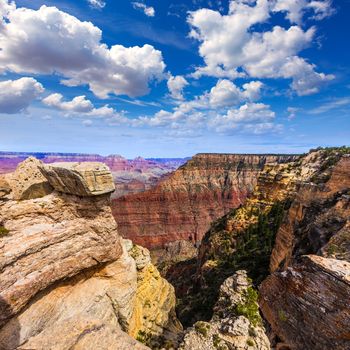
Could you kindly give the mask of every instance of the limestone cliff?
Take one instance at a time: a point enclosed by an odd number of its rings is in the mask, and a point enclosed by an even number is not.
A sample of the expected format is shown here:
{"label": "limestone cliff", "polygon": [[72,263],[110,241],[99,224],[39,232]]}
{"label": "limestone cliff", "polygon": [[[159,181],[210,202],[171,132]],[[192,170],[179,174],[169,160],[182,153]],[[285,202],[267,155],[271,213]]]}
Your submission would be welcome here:
{"label": "limestone cliff", "polygon": [[204,234],[210,226],[211,222],[244,203],[246,198],[254,189],[259,174],[267,163],[282,163],[296,158],[293,156],[259,155],[209,154],[198,154],[151,190],[138,194],[134,194],[115,199],[112,204],[113,213],[119,226],[119,231],[123,237],[132,239],[136,243],[141,244],[152,249],[162,247],[167,243],[178,240],[185,240],[194,242],[200,242]]}
{"label": "limestone cliff", "polygon": [[[20,165],[15,173],[1,178],[0,218],[0,348],[5,350],[16,349],[58,349],[144,349],[148,348],[127,334],[134,335],[153,324],[157,326],[151,329],[156,340],[170,328],[174,334],[181,329],[173,311],[175,300],[173,289],[167,282],[159,277],[157,288],[161,286],[168,292],[162,295],[162,303],[153,305],[153,312],[158,316],[156,322],[136,306],[143,302],[140,292],[149,277],[140,275],[138,271],[139,265],[128,251],[129,244],[120,239],[110,206],[110,193],[114,187],[112,177],[104,165],[93,163],[59,165],[59,171],[43,165],[38,160],[30,159]],[[149,263],[147,269],[157,276],[157,270]],[[134,323],[140,317],[147,325]],[[21,169],[26,169],[26,174],[21,173]],[[176,326],[172,328],[170,318]],[[38,190],[38,183],[43,186]]]}

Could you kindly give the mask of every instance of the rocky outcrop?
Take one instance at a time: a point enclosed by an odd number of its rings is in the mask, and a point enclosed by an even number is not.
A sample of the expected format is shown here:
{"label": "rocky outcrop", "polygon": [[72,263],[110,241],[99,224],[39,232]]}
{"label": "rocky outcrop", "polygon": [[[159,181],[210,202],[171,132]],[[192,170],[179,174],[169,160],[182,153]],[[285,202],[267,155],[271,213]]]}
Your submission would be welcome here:
{"label": "rocky outcrop", "polygon": [[112,205],[114,215],[118,223],[120,232],[123,237],[131,239],[137,243],[153,249],[163,247],[166,243],[178,240],[186,240],[194,243],[200,242],[204,234],[209,228],[211,222],[227,213],[231,209],[240,206],[254,189],[259,174],[266,164],[287,162],[295,158],[294,156],[211,154],[198,154],[151,190],[142,193],[125,196],[113,200]]}
{"label": "rocky outcrop", "polygon": [[157,269],[151,262],[150,254],[148,250],[135,244],[130,250],[131,256],[135,259],[137,270],[137,278],[138,282],[136,298],[134,305],[134,312],[130,322],[129,334],[147,344],[152,348],[161,348],[165,341],[168,347],[177,345],[179,335],[182,331],[182,327],[176,316],[175,309],[176,301],[174,287],[161,277]]}
{"label": "rocky outcrop", "polygon": [[344,261],[312,255],[302,257],[300,262],[280,272],[276,272],[267,278],[260,287],[260,306],[264,315],[270,323],[273,330],[283,342],[285,347],[297,350],[311,349],[318,350],[330,349],[341,350],[350,348],[350,309],[349,305],[350,295],[350,263]]}
{"label": "rocky outcrop", "polygon": [[69,163],[56,163],[49,165],[41,165],[40,170],[47,179],[52,187],[59,192],[72,194],[80,196],[96,196],[113,192],[115,188],[112,175],[108,167],[103,164],[94,162],[78,163]]}
{"label": "rocky outcrop", "polygon": [[180,158],[150,159],[146,159],[139,157],[129,160],[119,155],[111,155],[104,157],[99,155],[89,154],[50,153],[27,153],[5,152],[0,152],[0,174],[6,174],[14,171],[19,163],[24,161],[29,157],[35,157],[45,163],[70,162],[98,162],[106,164],[110,169],[114,179],[116,190],[112,195],[112,198],[115,198],[132,193],[142,192],[153,187],[158,183],[160,179],[176,169],[187,160]]}
{"label": "rocky outcrop", "polygon": [[228,349],[247,350],[249,349],[270,350],[270,344],[265,332],[259,310],[257,299],[257,292],[253,289],[245,271],[237,271],[235,275],[226,279],[220,288],[219,298],[215,306],[212,319],[208,322],[199,321],[192,327],[186,331],[183,341],[178,349],[182,350],[207,350]]}
{"label": "rocky outcrop", "polygon": [[[79,173],[79,188],[90,191],[91,195],[77,196],[76,188],[70,187],[78,169],[75,164],[54,171],[54,182],[50,172],[43,172],[51,183],[68,184],[63,193],[56,190],[46,196],[18,201],[3,197],[0,202],[0,348],[5,350],[16,349],[55,349],[60,350],[67,349],[148,349],[130,336],[149,326],[151,322],[137,307],[138,303],[146,303],[138,293],[149,280],[143,278],[138,271],[142,265],[139,259],[134,259],[128,251],[130,243],[122,241],[117,232],[117,226],[111,212],[109,194],[97,194],[96,191],[103,193],[109,192],[113,185],[112,177],[105,173],[99,181],[100,169],[105,169],[104,165],[90,167],[88,175]],[[153,312],[157,317],[156,328],[152,328],[155,338],[164,333],[170,317],[167,313],[173,308],[175,301],[173,290],[158,274],[147,258],[143,268],[154,269],[153,274],[158,282],[157,292],[161,293],[160,286],[168,291],[166,295],[162,293],[162,304],[153,304]],[[29,178],[19,178],[17,183],[24,181],[24,185],[33,179]],[[134,320],[142,318],[142,324],[135,324]]]}
{"label": "rocky outcrop", "polygon": [[11,189],[11,198],[15,200],[21,200],[37,198],[42,197],[52,192],[53,190],[47,179],[43,176],[39,169],[42,164],[40,161],[32,157],[31,157],[22,163],[21,163],[13,174],[8,174],[4,176],[2,181],[6,181]]}
{"label": "rocky outcrop", "polygon": [[350,261],[350,175],[350,156],[343,156],[331,169],[327,169],[327,174],[319,174],[321,178],[326,176],[327,181],[319,183],[311,182],[303,182],[299,184],[297,193],[289,210],[276,236],[276,242],[271,257],[270,266],[270,270],[274,271],[280,268],[286,268],[296,259],[305,254],[315,254],[343,259]]}

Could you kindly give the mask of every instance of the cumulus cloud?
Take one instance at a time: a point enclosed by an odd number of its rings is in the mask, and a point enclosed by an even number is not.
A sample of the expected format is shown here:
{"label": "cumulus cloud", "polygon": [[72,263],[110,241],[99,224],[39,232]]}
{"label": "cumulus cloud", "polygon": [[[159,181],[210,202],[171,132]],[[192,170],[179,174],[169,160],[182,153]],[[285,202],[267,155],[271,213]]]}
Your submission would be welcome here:
{"label": "cumulus cloud", "polygon": [[73,16],[59,10],[55,7],[42,6],[38,10],[10,7],[9,10],[3,0],[2,3],[1,12],[5,19],[1,25],[0,34],[0,72],[9,71],[20,73],[47,74],[58,74],[64,77],[63,83],[68,86],[88,85],[95,95],[101,98],[105,98],[112,93],[119,95],[125,94],[132,97],[147,94],[149,90],[149,83],[154,80],[160,80],[165,78],[164,73],[165,66],[161,52],[149,45],[129,47],[115,45],[110,48],[101,42],[102,31],[90,22],[83,22]]}
{"label": "cumulus cloud", "polygon": [[86,99],[86,96],[79,96],[75,97],[70,101],[63,101],[63,94],[55,93],[48,96],[42,100],[45,105],[60,111],[66,112],[69,115],[78,115],[83,117],[87,117],[112,118],[120,118],[120,121],[127,122],[127,118],[125,117],[123,112],[118,112],[113,108],[105,105],[97,109],[90,100]]}
{"label": "cumulus cloud", "polygon": [[211,121],[210,124],[216,131],[221,132],[228,132],[233,130],[240,129],[245,131],[249,131],[253,133],[261,133],[265,131],[270,131],[274,129],[274,125],[272,122],[275,117],[275,113],[270,109],[270,106],[262,103],[248,103],[243,105],[237,109],[230,109],[226,115],[218,116]]}
{"label": "cumulus cloud", "polygon": [[253,101],[259,99],[261,91],[263,84],[259,81],[253,81],[249,83],[244,84],[242,90],[238,87],[232,82],[228,80],[224,79],[225,80],[219,80],[217,84],[211,90],[209,94],[209,102],[212,107],[222,107],[235,105],[240,103],[244,101]]}
{"label": "cumulus cloud", "polygon": [[167,86],[171,97],[178,100],[182,100],[184,99],[183,95],[183,91],[185,87],[189,84],[186,79],[182,76],[172,76],[168,79],[167,84]]}
{"label": "cumulus cloud", "polygon": [[31,102],[40,96],[44,91],[43,85],[33,78],[24,77],[16,80],[9,80],[0,82],[0,113],[11,114],[19,113],[24,110],[29,106]]}
{"label": "cumulus cloud", "polygon": [[144,3],[140,2],[132,2],[134,9],[139,9],[143,11],[146,16],[150,17],[154,17],[155,15],[155,9],[153,7],[145,5]]}
{"label": "cumulus cloud", "polygon": [[[188,22],[191,27],[190,36],[200,42],[199,51],[204,60],[205,65],[197,68],[193,76],[197,78],[204,75],[222,78],[227,77],[233,79],[239,77],[264,78],[283,78],[292,80],[291,88],[299,95],[306,95],[317,92],[323,84],[334,78],[334,76],[316,72],[316,67],[297,55],[300,51],[310,45],[315,35],[315,28],[312,27],[304,31],[301,27],[294,25],[287,29],[277,26],[268,31],[259,32],[254,30],[255,25],[267,22],[272,11],[286,11],[284,7],[272,7],[275,2],[264,0],[251,1],[247,0],[230,1],[229,11],[227,15],[222,15],[217,11],[202,9],[189,13]],[[307,1],[308,6],[317,6],[313,2]]]}
{"label": "cumulus cloud", "polygon": [[286,18],[292,23],[301,24],[304,15],[309,11],[313,12],[312,18],[316,20],[321,20],[332,15],[336,11],[332,8],[332,4],[330,0],[319,1],[301,0],[277,0],[273,8],[274,12],[286,12]]}
{"label": "cumulus cloud", "polygon": [[90,6],[91,7],[97,9],[103,9],[105,7],[106,3],[104,1],[100,0],[87,0]]}

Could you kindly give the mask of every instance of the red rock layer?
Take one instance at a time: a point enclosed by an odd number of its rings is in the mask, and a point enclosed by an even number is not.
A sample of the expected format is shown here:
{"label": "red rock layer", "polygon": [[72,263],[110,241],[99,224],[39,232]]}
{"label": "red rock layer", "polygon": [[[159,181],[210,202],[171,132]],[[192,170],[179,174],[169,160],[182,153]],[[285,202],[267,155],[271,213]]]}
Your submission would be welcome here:
{"label": "red rock layer", "polygon": [[231,209],[240,206],[255,187],[259,173],[266,163],[283,162],[290,161],[294,156],[261,155],[207,154],[198,154],[151,190],[141,193],[123,196],[112,201],[113,214],[118,223],[119,231],[123,236],[151,249],[158,248],[169,242],[182,239],[199,242],[209,227],[211,222],[224,215]]}

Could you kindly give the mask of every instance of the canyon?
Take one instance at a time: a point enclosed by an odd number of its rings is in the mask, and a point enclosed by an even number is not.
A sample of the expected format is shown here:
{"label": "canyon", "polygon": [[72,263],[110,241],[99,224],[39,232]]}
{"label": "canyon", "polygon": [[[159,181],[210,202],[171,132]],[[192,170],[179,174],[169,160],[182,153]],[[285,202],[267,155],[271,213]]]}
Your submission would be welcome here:
{"label": "canyon", "polygon": [[343,147],[312,150],[304,155],[258,155],[198,154],[149,190],[111,199],[115,180],[107,165],[100,162],[46,162],[30,157],[17,166],[15,172],[0,175],[0,348],[5,350],[16,349],[99,349],[260,350],[270,349],[289,350],[350,349],[350,148]]}
{"label": "canyon", "polygon": [[284,163],[292,160],[297,156],[291,155],[256,155],[222,154],[198,154],[151,189],[142,193],[122,196],[112,201],[113,214],[117,221],[121,235],[151,249],[163,248],[166,243],[181,240],[189,241],[198,245],[213,221],[224,215],[230,210],[239,206],[244,203],[246,198],[251,194],[257,182],[258,175],[267,163]]}
{"label": "canyon", "polygon": [[132,193],[142,192],[153,187],[164,177],[176,169],[186,161],[186,158],[169,158],[145,159],[141,157],[136,157],[135,159],[129,160],[119,155],[100,156],[96,154],[42,153],[36,153],[0,152],[0,174],[13,172],[19,164],[29,157],[32,156],[40,160],[44,163],[67,162],[100,162],[106,164],[112,173],[115,185],[115,190],[111,195],[114,198]]}

